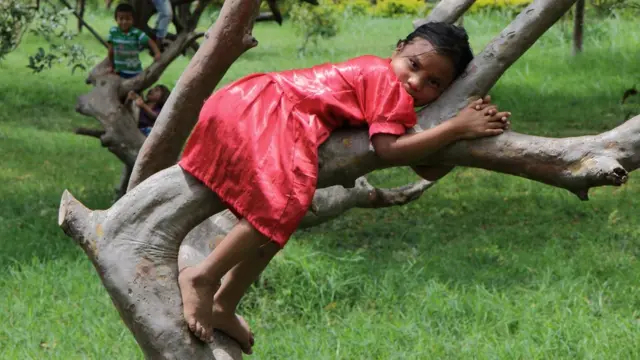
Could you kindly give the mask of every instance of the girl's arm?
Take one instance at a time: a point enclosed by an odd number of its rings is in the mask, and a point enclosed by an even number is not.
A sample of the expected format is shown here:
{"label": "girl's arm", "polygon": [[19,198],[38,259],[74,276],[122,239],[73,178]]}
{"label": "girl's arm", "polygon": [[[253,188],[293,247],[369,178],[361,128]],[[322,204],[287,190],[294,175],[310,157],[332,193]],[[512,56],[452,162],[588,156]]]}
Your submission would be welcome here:
{"label": "girl's arm", "polygon": [[140,108],[141,110],[145,112],[150,119],[151,120],[155,121],[156,120],[159,113],[155,112],[149,105],[141,101],[140,102],[136,102],[136,103]]}
{"label": "girl's arm", "polygon": [[427,156],[458,140],[498,135],[504,132],[509,123],[507,120],[511,113],[506,112],[497,112],[497,108],[493,105],[477,111],[475,107],[482,104],[483,100],[479,99],[460,111],[457,116],[434,127],[418,133],[399,136],[381,133],[373,136],[372,142],[378,156],[391,164],[404,165],[417,161]]}

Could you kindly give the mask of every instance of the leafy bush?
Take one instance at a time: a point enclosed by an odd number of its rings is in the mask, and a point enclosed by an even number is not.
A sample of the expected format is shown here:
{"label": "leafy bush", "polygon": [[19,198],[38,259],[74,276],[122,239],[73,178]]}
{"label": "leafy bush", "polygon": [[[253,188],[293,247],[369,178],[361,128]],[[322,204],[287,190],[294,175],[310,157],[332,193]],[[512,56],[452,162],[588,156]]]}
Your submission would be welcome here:
{"label": "leafy bush", "polygon": [[334,0],[333,2],[337,8],[337,11],[343,14],[346,18],[351,17],[359,17],[368,15],[371,11],[372,7],[370,0]]}
{"label": "leafy bush", "polygon": [[39,9],[30,4],[25,4],[25,0],[0,0],[0,60],[7,54],[15,49],[19,44],[23,34],[29,29],[31,33],[44,39],[49,45],[48,51],[41,47],[29,59],[28,67],[35,72],[39,72],[45,69],[50,68],[55,64],[65,62],[73,71],[78,68],[83,69],[93,61],[94,57],[86,54],[83,46],[73,42],[76,34],[69,32],[68,20],[72,10],[65,9],[59,10],[50,3],[41,3]]}
{"label": "leafy bush", "polygon": [[423,13],[426,7],[424,1],[420,0],[378,0],[373,10],[373,15],[383,17],[394,17],[406,15],[418,15]]}
{"label": "leafy bush", "polygon": [[300,53],[305,51],[310,40],[315,45],[320,38],[330,38],[337,34],[339,29],[338,24],[339,16],[338,7],[333,4],[330,0],[321,0],[319,6],[314,6],[307,3],[294,3],[289,13],[290,19],[295,29],[303,38],[303,43],[299,49]]}
{"label": "leafy bush", "polygon": [[614,14],[614,12],[627,11],[637,14],[640,9],[640,0],[588,0],[586,3],[588,9],[592,11],[596,16],[603,17],[610,16]]}
{"label": "leafy bush", "polygon": [[35,8],[26,3],[22,0],[2,0],[0,3],[0,60],[18,46],[22,37],[36,13]]}
{"label": "leafy bush", "polygon": [[62,63],[66,61],[66,65],[74,71],[78,68],[84,70],[93,62],[95,56],[86,54],[83,46],[78,44],[74,44],[76,33],[70,32],[68,24],[68,21],[71,16],[72,10],[66,9],[59,10],[50,4],[41,6],[33,23],[31,28],[31,32],[45,40],[49,45],[48,53],[44,48],[40,47],[37,53],[29,57],[29,62],[28,67],[35,72],[39,72],[52,67],[55,63]]}
{"label": "leafy bush", "polygon": [[470,9],[470,11],[489,11],[496,10],[501,11],[505,10],[510,11],[518,11],[525,7],[529,5],[533,0],[477,0]]}

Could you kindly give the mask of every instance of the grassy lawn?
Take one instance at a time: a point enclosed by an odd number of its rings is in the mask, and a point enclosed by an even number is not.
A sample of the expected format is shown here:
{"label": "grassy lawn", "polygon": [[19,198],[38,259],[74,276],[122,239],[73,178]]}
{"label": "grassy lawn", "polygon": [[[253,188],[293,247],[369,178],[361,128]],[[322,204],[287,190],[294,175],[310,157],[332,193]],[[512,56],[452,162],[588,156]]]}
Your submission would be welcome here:
{"label": "grassy lawn", "polygon": [[[640,263],[640,229],[636,222],[640,199],[640,183],[634,178],[623,188],[599,188],[591,191],[591,202],[581,202],[568,192],[522,179],[474,169],[457,169],[417,201],[401,208],[353,211],[335,221],[297,234],[243,301],[241,312],[248,318],[256,334],[255,359],[640,359]],[[28,36],[21,47],[0,64],[0,270],[0,359],[130,359],[143,357],[86,256],[56,225],[60,195],[66,187],[90,208],[109,208],[120,172],[120,162],[95,140],[71,134],[74,127],[97,125],[96,121],[74,113],[75,97],[89,90],[82,73],[71,74],[62,66],[36,76],[26,68],[27,56],[43,44]],[[629,20],[605,20],[588,23],[584,55],[572,59],[570,36],[556,25],[502,77],[491,93],[496,103],[513,112],[512,124],[516,131],[545,136],[569,136],[600,133],[640,112],[640,97],[631,98],[626,105],[619,104],[624,90],[640,83],[640,23]],[[410,19],[360,19],[347,22],[338,37],[322,42],[304,57],[296,55],[300,39],[292,34],[290,25],[258,24],[254,32],[261,44],[237,61],[224,78],[223,84],[251,72],[278,70],[340,60],[367,53],[389,57],[397,40],[411,30]],[[475,15],[464,18],[476,53],[509,22],[506,18]],[[416,178],[402,168],[373,173],[371,182],[383,186],[399,185]],[[160,81],[172,87],[189,61],[185,57],[174,62]],[[101,33],[106,34],[112,17],[102,14],[89,19]],[[80,38],[96,55],[105,53],[87,32]]]}

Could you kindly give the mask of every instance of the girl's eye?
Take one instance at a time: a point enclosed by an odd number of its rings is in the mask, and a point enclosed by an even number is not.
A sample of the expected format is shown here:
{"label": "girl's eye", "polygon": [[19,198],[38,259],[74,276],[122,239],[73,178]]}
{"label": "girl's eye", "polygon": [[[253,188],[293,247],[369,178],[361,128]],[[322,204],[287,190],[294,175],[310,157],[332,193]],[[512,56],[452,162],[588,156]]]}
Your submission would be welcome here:
{"label": "girl's eye", "polygon": [[413,69],[417,69],[418,67],[417,62],[414,60],[413,59],[409,59],[410,64]]}
{"label": "girl's eye", "polygon": [[438,88],[440,87],[440,84],[438,80],[431,79],[430,81],[429,79],[429,82],[430,86]]}

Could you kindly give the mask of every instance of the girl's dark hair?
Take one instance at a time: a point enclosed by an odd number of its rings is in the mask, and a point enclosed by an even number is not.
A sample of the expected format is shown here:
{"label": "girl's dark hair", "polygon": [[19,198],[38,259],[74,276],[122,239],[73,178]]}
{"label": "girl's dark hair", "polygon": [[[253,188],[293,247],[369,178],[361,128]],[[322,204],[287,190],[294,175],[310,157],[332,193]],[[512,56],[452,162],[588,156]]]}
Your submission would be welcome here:
{"label": "girl's dark hair", "polygon": [[114,12],[114,18],[117,19],[117,14],[120,13],[131,13],[132,15],[134,14],[134,10],[133,6],[127,3],[121,3],[117,5]]}
{"label": "girl's dark hair", "polygon": [[434,47],[436,52],[451,59],[453,61],[455,68],[454,78],[457,78],[466,68],[473,58],[473,54],[468,40],[468,36],[464,28],[442,22],[429,22],[417,28],[404,39],[399,42],[399,44],[407,43],[418,37],[427,41]]}
{"label": "girl's dark hair", "polygon": [[170,91],[168,87],[164,85],[156,85],[156,88],[160,89],[162,94],[160,98],[160,99],[156,105],[160,107],[163,107],[167,100],[170,95]]}

